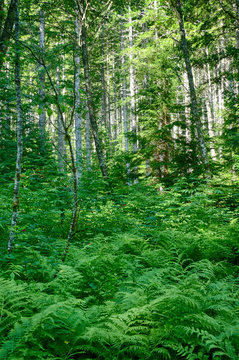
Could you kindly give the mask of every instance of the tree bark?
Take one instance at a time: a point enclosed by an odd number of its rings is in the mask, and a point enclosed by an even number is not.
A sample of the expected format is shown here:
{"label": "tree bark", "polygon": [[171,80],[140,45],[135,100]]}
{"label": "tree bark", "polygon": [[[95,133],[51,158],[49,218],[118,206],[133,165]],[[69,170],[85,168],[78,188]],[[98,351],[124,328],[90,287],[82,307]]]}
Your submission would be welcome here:
{"label": "tree bark", "polygon": [[[64,172],[65,168],[66,153],[65,142],[65,133],[63,123],[61,118],[61,114],[58,107],[57,112],[57,148],[58,162],[58,166],[59,172]],[[58,66],[56,75],[57,79],[57,82],[58,92],[60,92],[60,86],[61,76],[59,67]]]}
{"label": "tree bark", "polygon": [[82,175],[83,166],[82,151],[82,114],[81,107],[80,84],[80,58],[79,45],[80,39],[79,16],[78,11],[76,11],[76,15],[75,28],[76,35],[75,56],[75,111],[75,135],[76,157],[76,167],[78,184]]}
{"label": "tree bark", "polygon": [[116,153],[117,141],[117,132],[119,125],[118,127],[117,116],[117,100],[116,83],[116,73],[115,64],[116,60],[114,55],[113,58],[113,84],[114,102],[114,114],[113,131],[113,149],[114,153]]}
{"label": "tree bark", "polygon": [[208,158],[206,145],[202,129],[202,125],[198,106],[196,93],[194,84],[194,80],[192,70],[189,54],[185,31],[181,0],[175,0],[175,7],[177,11],[180,30],[181,40],[181,45],[185,63],[189,86],[190,97],[192,114],[196,129],[199,148],[200,153],[202,162],[205,168],[205,171],[208,177],[210,175]]}
{"label": "tree bark", "polygon": [[107,129],[107,122],[106,117],[107,119],[106,110],[106,94],[105,77],[105,73],[104,54],[104,28],[102,24],[101,39],[101,88],[102,86],[101,93],[101,127],[104,123],[105,129],[106,131]]}
{"label": "tree bark", "polygon": [[[211,156],[214,161],[216,160],[216,154],[214,145],[215,131],[215,124],[214,105],[214,97],[211,79],[210,67],[208,63],[206,64],[207,82],[207,88],[208,86],[207,95],[207,99],[206,103],[208,108],[207,110],[208,114],[208,128],[210,140],[210,150]],[[208,57],[208,50],[206,47],[206,54]]]}
{"label": "tree bark", "polygon": [[87,104],[85,104],[86,108],[85,122],[86,130],[86,135],[85,133],[86,141],[86,167],[87,171],[90,171],[91,169],[91,138],[90,123],[89,112]]}
{"label": "tree bark", "polygon": [[106,59],[107,65],[107,130],[109,141],[109,147],[110,153],[112,156],[112,133],[111,114],[111,107],[110,88],[110,79],[109,58],[109,50],[107,45],[107,61]]}
{"label": "tree bark", "polygon": [[[137,124],[135,112],[136,108],[135,107],[135,77],[133,65],[132,63],[133,59],[133,55],[132,51],[133,45],[133,35],[132,20],[131,9],[129,6],[129,46],[130,48],[129,53],[129,57],[130,65],[129,72],[130,92],[130,105],[131,113],[130,111],[131,123],[131,130],[133,137],[133,153],[136,154],[137,152]],[[135,180],[133,181],[136,183],[138,182],[137,173],[138,170],[136,166],[134,169]]]}
{"label": "tree bark", "polygon": [[[70,226],[69,232],[68,233],[66,245],[62,256],[62,262],[64,262],[66,258],[69,248],[71,240],[73,236],[75,227],[77,222],[78,208],[78,202],[77,183],[77,179],[75,162],[75,158],[72,144],[70,135],[69,134],[69,127],[66,126],[64,114],[61,106],[59,98],[59,94],[56,88],[48,70],[43,60],[43,66],[45,70],[53,91],[58,111],[59,116],[59,120],[61,121],[62,128],[64,129],[64,133],[66,141],[69,147],[70,156],[71,162],[71,169],[73,182],[74,202],[74,207],[72,215],[72,220]],[[75,104],[74,104],[71,115],[71,119],[73,119],[75,108]]]}
{"label": "tree bark", "polygon": [[18,218],[19,202],[20,179],[21,175],[22,156],[23,150],[22,118],[21,99],[21,86],[20,63],[20,51],[18,46],[19,36],[19,19],[18,0],[15,7],[15,36],[16,40],[15,47],[16,45],[15,56],[15,78],[16,100],[17,126],[17,153],[16,166],[14,187],[13,206],[13,210],[11,223],[11,227],[8,244],[8,251],[11,252],[13,248],[15,239],[15,232],[14,228],[16,227]]}
{"label": "tree bark", "polygon": [[236,0],[236,9],[237,13],[236,28],[236,46],[238,50],[239,48],[239,0]]}
{"label": "tree bark", "polygon": [[41,104],[40,102],[39,109],[40,110],[39,117],[39,125],[40,143],[41,151],[44,152],[45,144],[45,118],[46,118],[44,102],[45,98],[45,73],[44,68],[42,62],[43,56],[44,58],[45,44],[45,15],[43,10],[40,10],[39,17],[40,17],[39,34],[40,55],[39,72],[39,93]]}
{"label": "tree bark", "polygon": [[85,24],[82,24],[81,33],[81,40],[82,58],[84,70],[85,84],[86,89],[87,103],[89,111],[89,115],[92,132],[96,148],[97,155],[101,172],[104,178],[108,183],[108,171],[103,152],[101,141],[99,135],[98,127],[96,119],[93,101],[92,97],[91,84],[89,70],[88,54],[87,45],[87,33]]}
{"label": "tree bark", "polygon": [[[126,84],[126,80],[125,67],[124,69],[125,63],[125,59],[124,55],[122,55],[121,60],[121,64],[123,71],[122,93],[123,107],[123,124],[124,132],[125,146],[126,157],[129,152],[128,129],[128,125],[127,108],[127,97]],[[121,20],[121,52],[122,50],[123,52],[125,47],[124,42],[123,21],[123,20]],[[126,164],[126,168],[128,181],[128,185],[132,184],[131,183],[129,178],[131,173],[130,166],[130,164],[127,160]],[[122,19],[122,11],[121,13],[121,19]]]}
{"label": "tree bark", "polygon": [[[14,21],[15,17],[15,13],[17,4],[17,0],[11,0],[8,10],[7,16],[2,30],[0,34],[0,71],[3,65],[4,61],[4,60],[8,47],[10,38],[11,38]],[[3,18],[1,18],[2,24],[3,22]]]}
{"label": "tree bark", "polygon": [[1,38],[2,31],[4,20],[4,0],[0,0],[0,36]]}

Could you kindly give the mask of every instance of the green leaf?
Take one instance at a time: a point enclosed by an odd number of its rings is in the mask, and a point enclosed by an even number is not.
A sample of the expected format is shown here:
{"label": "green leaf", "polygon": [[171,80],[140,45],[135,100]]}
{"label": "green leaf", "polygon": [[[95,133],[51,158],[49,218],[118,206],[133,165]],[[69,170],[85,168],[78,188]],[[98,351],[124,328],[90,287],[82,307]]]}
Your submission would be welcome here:
{"label": "green leaf", "polygon": [[50,108],[48,108],[47,111],[47,115],[50,116],[53,114],[53,110]]}
{"label": "green leaf", "polygon": [[41,115],[43,111],[43,109],[42,108],[38,108],[37,113],[38,111],[38,115]]}

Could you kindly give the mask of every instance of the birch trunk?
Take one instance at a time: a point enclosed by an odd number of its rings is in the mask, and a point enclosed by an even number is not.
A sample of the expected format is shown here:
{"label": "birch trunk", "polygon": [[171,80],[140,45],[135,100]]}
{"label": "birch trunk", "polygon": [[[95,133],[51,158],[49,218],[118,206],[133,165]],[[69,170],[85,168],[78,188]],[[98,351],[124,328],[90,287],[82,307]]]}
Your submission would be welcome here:
{"label": "birch trunk", "polygon": [[[61,114],[58,107],[57,112],[57,148],[58,162],[58,166],[59,172],[64,172],[65,168],[65,155],[66,151],[65,146],[65,142],[64,137],[65,139],[65,133],[63,124],[61,118]],[[60,88],[61,76],[59,67],[58,66],[56,75],[57,77],[57,85],[58,91],[60,94]]]}
{"label": "birch trunk", "polygon": [[[121,60],[121,64],[123,72],[122,77],[123,77],[122,88],[123,111],[123,123],[124,133],[125,145],[124,143],[126,155],[127,156],[129,152],[128,127],[127,108],[127,98],[126,83],[125,64],[125,59],[124,55],[122,55]],[[123,20],[122,20],[121,21],[121,51],[124,51],[125,46],[124,45],[124,39],[123,24]],[[130,164],[127,160],[126,164],[126,168],[128,181],[128,185],[130,185],[130,181],[129,179],[131,172],[130,168]],[[122,13],[121,11],[121,19],[122,19]]]}
{"label": "birch trunk", "polygon": [[[236,49],[239,50],[239,0],[236,0],[236,10],[237,14],[236,25]],[[237,94],[239,94],[239,83],[237,82],[236,81],[236,86]],[[239,71],[237,70],[236,70],[237,72]]]}
{"label": "birch trunk", "polygon": [[[133,152],[136,153],[137,151],[137,138],[136,140],[137,134],[137,128],[135,110],[135,78],[133,65],[132,63],[133,59],[133,55],[132,51],[133,47],[133,35],[132,20],[131,9],[129,6],[129,48],[130,46],[129,55],[130,67],[129,71],[130,89],[130,106],[131,110],[130,114],[131,120],[131,131],[133,135]],[[136,176],[137,172],[137,167],[135,167],[134,169],[134,173]],[[134,182],[138,182],[137,177]]]}
{"label": "birch trunk", "polygon": [[90,171],[91,169],[91,138],[90,123],[89,112],[87,104],[85,104],[86,108],[86,114],[85,118],[86,128],[86,135],[85,133],[86,139],[86,167],[87,171]]}
{"label": "birch trunk", "polygon": [[[207,79],[207,100],[206,105],[207,103],[208,122],[208,126],[210,142],[210,150],[211,156],[214,161],[216,160],[216,153],[214,145],[215,131],[215,124],[214,105],[214,96],[212,84],[211,79],[210,65],[207,63],[206,67]],[[208,50],[206,47],[206,54],[208,57]]]}
{"label": "birch trunk", "polygon": [[180,30],[181,40],[181,45],[184,57],[189,86],[190,97],[191,103],[191,107],[193,118],[197,132],[197,136],[200,153],[202,162],[205,168],[205,171],[208,177],[209,175],[210,177],[208,157],[207,154],[207,150],[203,133],[202,129],[202,125],[200,117],[195,88],[194,84],[194,80],[192,70],[188,49],[185,30],[183,17],[181,0],[176,0],[176,9],[178,14],[178,18]]}
{"label": "birch trunk", "polygon": [[116,154],[117,140],[117,131],[119,127],[117,120],[117,99],[116,82],[116,75],[115,64],[116,60],[115,59],[115,55],[113,58],[113,84],[114,102],[114,114],[113,131],[113,138],[114,140],[113,145],[113,149]]}
{"label": "birch trunk", "polygon": [[[62,262],[64,262],[66,258],[69,249],[70,243],[74,234],[75,227],[77,222],[78,208],[78,204],[77,183],[77,179],[74,152],[70,135],[69,134],[69,126],[66,125],[64,113],[60,102],[59,95],[59,91],[56,87],[51,76],[43,59],[42,65],[43,66],[52,89],[54,93],[54,96],[56,103],[60,120],[62,125],[67,143],[69,147],[69,150],[71,162],[71,168],[73,184],[74,200],[74,208],[72,214],[72,218],[68,234],[65,248],[63,252],[62,258]],[[74,114],[75,106],[74,106],[71,113],[71,119],[73,119]],[[57,276],[57,274],[54,275]]]}
{"label": "birch trunk", "polygon": [[92,132],[96,148],[97,155],[99,163],[100,169],[104,178],[108,183],[108,171],[103,152],[101,141],[99,136],[98,127],[95,114],[94,106],[92,98],[91,85],[89,70],[88,54],[87,43],[87,35],[86,26],[82,23],[81,36],[81,40],[82,58],[84,70],[85,84],[86,89],[87,103],[89,111],[89,115]]}
{"label": "birch trunk", "polygon": [[13,206],[13,210],[11,224],[11,228],[9,236],[8,247],[8,251],[11,252],[13,248],[15,239],[15,232],[14,228],[16,227],[18,218],[19,202],[20,179],[21,175],[22,156],[23,150],[23,139],[22,120],[21,97],[21,88],[20,65],[20,51],[18,46],[19,36],[19,17],[18,2],[16,2],[15,14],[15,36],[16,40],[15,61],[15,78],[16,100],[17,126],[17,153],[16,166],[14,187]]}
{"label": "birch trunk", "polygon": [[76,17],[75,28],[76,35],[75,58],[75,135],[76,157],[76,164],[77,178],[78,182],[79,182],[82,175],[83,166],[82,151],[82,119],[81,108],[80,85],[80,57],[79,46],[80,40],[79,15],[77,11],[76,13]]}
{"label": "birch trunk", "polygon": [[30,93],[30,97],[29,114],[29,123],[35,123],[35,115],[33,103],[33,96],[34,98],[33,91],[33,81],[32,72],[30,69],[29,83]]}
{"label": "birch trunk", "polygon": [[104,123],[105,129],[106,132],[107,130],[107,122],[106,117],[107,119],[106,110],[106,93],[105,78],[105,74],[104,55],[104,28],[102,25],[101,38],[101,89],[102,87],[101,94],[101,112],[102,126]]}
{"label": "birch trunk", "polygon": [[110,72],[109,65],[110,60],[109,55],[109,50],[107,45],[107,61],[106,59],[107,65],[107,129],[109,141],[109,148],[111,156],[112,154],[112,132],[111,115],[111,107],[110,88]]}
{"label": "birch trunk", "polygon": [[43,10],[40,10],[39,16],[40,18],[39,33],[39,37],[40,43],[39,41],[40,49],[40,54],[39,75],[39,93],[41,104],[40,102],[39,109],[40,110],[39,117],[39,124],[40,144],[41,150],[44,151],[45,144],[45,118],[46,118],[44,102],[45,96],[45,73],[44,68],[42,63],[44,55],[45,41],[45,14]]}

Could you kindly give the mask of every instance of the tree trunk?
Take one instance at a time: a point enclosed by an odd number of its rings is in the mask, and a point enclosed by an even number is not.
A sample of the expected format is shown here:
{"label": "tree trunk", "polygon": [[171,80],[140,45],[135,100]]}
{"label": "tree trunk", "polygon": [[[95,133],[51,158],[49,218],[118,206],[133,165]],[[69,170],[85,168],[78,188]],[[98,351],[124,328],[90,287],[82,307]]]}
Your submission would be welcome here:
{"label": "tree trunk", "polygon": [[92,96],[91,88],[91,84],[89,70],[88,54],[87,45],[86,40],[87,42],[87,34],[86,27],[83,23],[81,31],[81,39],[82,57],[84,70],[85,84],[86,89],[87,103],[89,111],[89,115],[92,132],[96,148],[100,169],[104,178],[108,183],[108,171],[103,152],[101,141],[99,136],[98,127],[96,119],[93,101]]}
{"label": "tree trunk", "polygon": [[12,218],[11,223],[11,227],[8,244],[8,251],[11,252],[13,248],[15,239],[15,232],[14,228],[16,227],[18,218],[19,202],[20,179],[21,173],[22,158],[23,148],[22,120],[21,97],[21,89],[20,66],[20,51],[18,46],[19,34],[19,19],[18,2],[16,2],[15,13],[15,36],[16,40],[15,61],[15,78],[16,100],[17,126],[17,153],[16,166],[14,187],[13,208]]}
{"label": "tree trunk", "polygon": [[[0,71],[3,65],[4,61],[4,59],[8,48],[10,37],[11,39],[12,32],[15,16],[15,12],[17,5],[17,0],[11,0],[8,10],[7,16],[2,30],[2,32],[0,27],[1,34],[0,32]],[[1,18],[1,21],[3,25],[3,18]]]}
{"label": "tree trunk", "polygon": [[75,57],[75,135],[76,157],[76,163],[77,179],[79,183],[79,181],[82,175],[83,164],[81,163],[83,162],[82,155],[82,114],[81,107],[80,84],[80,59],[79,44],[80,40],[79,15],[77,10],[76,12],[76,16],[75,29],[76,34]]}
{"label": "tree trunk", "polygon": [[106,59],[107,67],[107,130],[109,141],[109,147],[110,153],[112,156],[112,133],[111,114],[111,107],[110,88],[110,78],[109,59],[109,50],[107,45],[107,61]]}
{"label": "tree trunk", "polygon": [[44,152],[45,144],[45,118],[46,118],[44,102],[45,98],[45,71],[42,62],[43,56],[44,58],[45,37],[45,15],[43,10],[40,10],[39,16],[40,16],[39,34],[40,40],[39,45],[40,43],[40,54],[39,75],[39,93],[41,104],[40,102],[39,109],[39,125],[40,143],[41,151]]}
{"label": "tree trunk", "polygon": [[190,97],[191,103],[191,107],[193,118],[197,132],[197,136],[200,153],[202,162],[205,168],[207,176],[210,174],[209,169],[209,165],[206,146],[205,141],[203,134],[202,127],[197,100],[192,70],[187,43],[183,17],[181,0],[176,0],[176,8],[178,15],[181,39],[181,45],[184,57],[189,86]]}
{"label": "tree trunk", "polygon": [[[210,151],[212,159],[212,160],[216,161],[216,154],[214,145],[215,131],[215,124],[214,105],[214,97],[211,79],[210,67],[208,63],[207,63],[206,67],[207,79],[207,88],[208,86],[207,94],[207,98],[206,105],[207,103],[208,121],[208,128],[210,140]],[[206,47],[206,54],[208,57],[208,50]]]}
{"label": "tree trunk", "polygon": [[114,153],[116,153],[117,141],[117,131],[119,127],[117,120],[117,100],[116,83],[116,73],[115,64],[116,60],[114,55],[113,60],[113,84],[114,102],[114,114],[113,131],[113,149]]}
{"label": "tree trunk", "polygon": [[236,0],[236,9],[237,13],[236,28],[236,46],[238,50],[239,48],[239,0]]}
{"label": "tree trunk", "polygon": [[[58,107],[57,112],[57,148],[58,162],[58,166],[59,172],[64,172],[65,168],[66,153],[65,142],[65,133],[63,123],[61,118],[61,114]],[[57,79],[57,83],[58,91],[60,94],[60,88],[61,76],[59,67],[58,66],[56,75]]]}
{"label": "tree trunk", "polygon": [[90,123],[89,112],[87,104],[85,104],[86,108],[85,122],[86,130],[86,135],[85,133],[86,139],[86,167],[87,171],[90,171],[91,169],[91,138]]}
{"label": "tree trunk", "polygon": [[4,0],[0,0],[0,37],[1,39],[3,25],[4,23]]}
{"label": "tree trunk", "polygon": [[102,24],[101,39],[101,89],[102,87],[101,92],[101,124],[102,126],[104,123],[105,128],[105,132],[107,129],[107,122],[106,117],[107,119],[106,112],[106,96],[105,77],[105,73],[104,54],[104,28]]}
{"label": "tree trunk", "polygon": [[[122,95],[123,103],[123,126],[124,130],[125,148],[126,156],[128,155],[129,151],[128,131],[128,126],[127,107],[127,98],[126,83],[125,64],[125,59],[124,55],[122,55],[121,62],[121,64],[123,71]],[[124,39],[123,24],[123,20],[122,20],[121,21],[121,51],[124,51],[125,46],[124,45]],[[130,164],[127,160],[126,164],[126,168],[128,181],[128,185],[130,185],[130,180],[129,180],[131,172],[130,168]],[[121,12],[121,19],[122,19],[122,14]]]}
{"label": "tree trunk", "polygon": [[[132,22],[131,9],[129,6],[129,48],[130,46],[129,55],[130,67],[129,71],[130,91],[130,106],[131,110],[130,114],[131,118],[131,130],[133,137],[133,153],[137,153],[137,128],[135,110],[135,77],[133,65],[132,63],[133,59],[133,55],[132,51],[133,45],[133,33]],[[135,167],[134,170],[134,175],[137,176],[137,167]],[[136,177],[134,182],[137,183],[138,181],[137,177]]]}

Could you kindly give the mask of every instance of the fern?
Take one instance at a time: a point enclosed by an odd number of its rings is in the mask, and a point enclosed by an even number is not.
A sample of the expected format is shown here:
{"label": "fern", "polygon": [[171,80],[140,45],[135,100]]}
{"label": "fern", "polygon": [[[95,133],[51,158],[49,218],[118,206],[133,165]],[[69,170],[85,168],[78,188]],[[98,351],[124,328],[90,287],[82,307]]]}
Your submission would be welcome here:
{"label": "fern", "polygon": [[22,316],[30,311],[28,307],[31,301],[31,300],[26,292],[26,285],[21,284],[17,284],[14,280],[6,280],[0,278],[0,341],[2,342],[7,333],[10,331],[13,326],[20,318]]}

